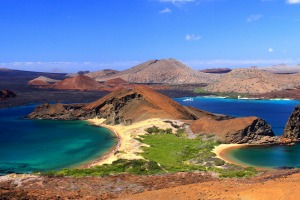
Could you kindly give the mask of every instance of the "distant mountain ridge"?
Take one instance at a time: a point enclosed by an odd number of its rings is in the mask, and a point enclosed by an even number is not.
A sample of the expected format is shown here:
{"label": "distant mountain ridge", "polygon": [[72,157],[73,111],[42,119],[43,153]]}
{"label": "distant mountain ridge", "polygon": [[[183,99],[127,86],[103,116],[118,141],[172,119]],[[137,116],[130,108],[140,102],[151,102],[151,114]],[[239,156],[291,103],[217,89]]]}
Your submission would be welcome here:
{"label": "distant mountain ridge", "polygon": [[213,92],[232,92],[239,93],[258,94],[267,93],[273,91],[278,91],[286,89],[291,89],[296,87],[300,85],[300,74],[276,74],[258,69],[254,68],[238,68],[240,69],[235,69],[229,73],[225,74],[216,81],[207,87],[208,91]]}

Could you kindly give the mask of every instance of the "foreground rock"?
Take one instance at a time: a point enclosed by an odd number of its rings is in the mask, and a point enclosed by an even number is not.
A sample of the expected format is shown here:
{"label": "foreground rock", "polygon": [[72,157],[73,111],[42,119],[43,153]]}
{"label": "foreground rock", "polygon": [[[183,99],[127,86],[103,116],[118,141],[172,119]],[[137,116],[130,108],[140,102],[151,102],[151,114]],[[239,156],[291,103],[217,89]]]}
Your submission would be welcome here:
{"label": "foreground rock", "polygon": [[294,110],[290,116],[285,127],[284,131],[283,138],[287,138],[293,140],[291,141],[296,141],[300,139],[300,110],[299,106],[296,106]]}
{"label": "foreground rock", "polygon": [[234,118],[232,119],[218,120],[208,117],[203,118],[199,119],[192,123],[191,126],[192,131],[197,134],[214,135],[223,143],[238,143],[261,144],[267,144],[271,143],[278,142],[279,138],[273,136],[275,136],[270,125],[268,124],[262,119],[255,117]]}
{"label": "foreground rock", "polygon": [[9,90],[3,90],[1,91],[0,92],[0,100],[4,100],[9,98],[13,98],[17,96],[13,91]]}
{"label": "foreground rock", "polygon": [[206,116],[210,116],[214,118],[227,118],[223,115],[214,115],[210,113],[193,108],[181,106],[181,105],[168,97],[156,92],[148,87],[142,86],[135,86],[134,90],[126,89],[122,89],[115,91],[96,101],[89,104],[71,105],[57,104],[53,105],[45,104],[39,106],[30,114],[27,117],[31,119],[61,119],[66,120],[85,119],[89,119],[97,117],[106,119],[105,124],[128,124],[152,118],[180,119],[183,120],[195,120]]}

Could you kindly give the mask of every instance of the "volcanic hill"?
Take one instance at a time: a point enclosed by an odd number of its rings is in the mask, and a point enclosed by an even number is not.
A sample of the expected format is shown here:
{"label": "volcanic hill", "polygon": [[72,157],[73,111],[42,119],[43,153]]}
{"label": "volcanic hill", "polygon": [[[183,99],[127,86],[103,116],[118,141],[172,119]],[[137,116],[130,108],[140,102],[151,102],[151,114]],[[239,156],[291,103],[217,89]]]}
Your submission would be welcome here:
{"label": "volcanic hill", "polygon": [[201,83],[210,83],[217,79],[220,76],[215,74],[210,74],[204,73],[194,70],[180,62],[174,59],[164,59],[162,60],[151,60],[133,67],[131,68],[113,75],[105,77],[101,76],[101,77],[95,75],[95,79],[98,81],[105,81],[109,79],[116,78],[121,78],[126,81],[132,83],[155,83],[178,84]]}
{"label": "volcanic hill", "polygon": [[253,68],[243,68],[239,69],[235,69],[219,78],[217,81],[211,84],[207,87],[208,91],[213,92],[233,92],[238,93],[259,94],[266,93],[268,92],[294,88],[300,85],[300,74],[274,74],[270,72],[265,71]]}
{"label": "volcanic hill", "polygon": [[41,86],[48,86],[59,81],[59,80],[52,79],[44,76],[40,76],[36,78],[29,81],[28,84],[28,85]]}
{"label": "volcanic hill", "polygon": [[52,87],[55,89],[59,89],[74,90],[97,90],[103,87],[103,85],[102,85],[93,79],[87,76],[83,75],[78,75],[76,76],[71,78],[67,78],[61,81],[56,82]]}

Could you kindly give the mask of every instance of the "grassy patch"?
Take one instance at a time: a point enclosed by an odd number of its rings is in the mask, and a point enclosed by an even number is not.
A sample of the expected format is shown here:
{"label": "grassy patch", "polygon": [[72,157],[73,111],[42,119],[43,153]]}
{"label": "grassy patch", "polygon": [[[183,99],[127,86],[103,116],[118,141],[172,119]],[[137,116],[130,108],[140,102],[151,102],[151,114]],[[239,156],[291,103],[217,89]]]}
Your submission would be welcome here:
{"label": "grassy patch", "polygon": [[77,177],[84,176],[103,176],[124,173],[128,173],[140,175],[160,174],[168,172],[178,172],[201,171],[210,171],[218,173],[222,177],[247,177],[255,175],[257,172],[252,168],[243,168],[238,166],[225,163],[222,159],[216,158],[214,153],[212,151],[215,146],[219,144],[219,143],[213,140],[202,139],[199,137],[196,139],[189,139],[181,135],[183,134],[183,130],[178,129],[176,134],[171,134],[169,129],[165,130],[156,127],[152,127],[147,130],[148,134],[141,137],[138,140],[146,144],[150,145],[150,147],[143,147],[143,152],[141,155],[147,160],[128,160],[120,159],[108,165],[108,164],[87,169],[65,169],[58,171],[47,172],[43,175],[54,176],[73,176]]}

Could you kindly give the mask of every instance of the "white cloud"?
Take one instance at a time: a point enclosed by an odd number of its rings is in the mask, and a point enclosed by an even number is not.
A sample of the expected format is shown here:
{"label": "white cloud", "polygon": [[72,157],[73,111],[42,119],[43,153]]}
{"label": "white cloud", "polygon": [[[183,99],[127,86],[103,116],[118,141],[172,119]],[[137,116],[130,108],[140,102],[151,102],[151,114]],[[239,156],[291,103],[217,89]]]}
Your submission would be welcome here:
{"label": "white cloud", "polygon": [[251,22],[259,20],[262,16],[261,14],[255,14],[257,15],[252,15],[247,17],[247,22]]}
{"label": "white cloud", "polygon": [[171,13],[172,11],[168,8],[166,8],[160,11],[158,12],[161,14]]}
{"label": "white cloud", "polygon": [[216,59],[214,60],[188,60],[182,61],[182,62],[191,67],[195,69],[213,68],[224,67],[235,68],[240,67],[261,66],[268,66],[275,65],[280,63],[284,63],[288,65],[294,65],[299,64],[300,60],[288,59],[253,59],[245,60],[225,59]]}
{"label": "white cloud", "polygon": [[0,68],[16,69],[23,70],[31,71],[48,72],[60,72],[71,73],[76,72],[81,70],[98,71],[96,70],[110,69],[123,70],[136,65],[140,63],[139,61],[113,61],[111,62],[14,62],[0,63]]}
{"label": "white cloud", "polygon": [[286,3],[291,4],[299,4],[300,2],[300,0],[287,0]]}
{"label": "white cloud", "polygon": [[273,48],[269,48],[268,51],[269,52],[271,53],[275,51],[274,50]]}
{"label": "white cloud", "polygon": [[188,41],[199,40],[203,37],[202,36],[193,34],[187,34],[185,37],[185,39]]}

